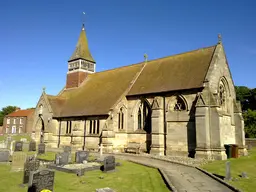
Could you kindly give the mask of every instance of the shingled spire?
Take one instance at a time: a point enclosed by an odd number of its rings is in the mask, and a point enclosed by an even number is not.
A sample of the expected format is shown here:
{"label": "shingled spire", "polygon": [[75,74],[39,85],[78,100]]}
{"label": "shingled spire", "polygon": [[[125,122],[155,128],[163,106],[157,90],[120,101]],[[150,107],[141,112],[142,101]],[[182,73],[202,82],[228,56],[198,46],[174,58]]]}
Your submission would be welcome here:
{"label": "shingled spire", "polygon": [[80,34],[75,50],[69,60],[70,61],[72,61],[78,59],[82,59],[93,62],[95,63],[95,62],[91,54],[89,49],[88,42],[85,29],[84,24],[82,25],[82,29],[80,33]]}
{"label": "shingled spire", "polygon": [[82,28],[78,41],[76,45],[75,51],[73,53],[68,62],[68,69],[66,85],[66,89],[73,88],[81,86],[80,85],[85,79],[89,73],[94,73],[95,71],[95,67],[96,63],[91,54],[89,50],[88,41],[86,35],[84,24],[83,23]]}

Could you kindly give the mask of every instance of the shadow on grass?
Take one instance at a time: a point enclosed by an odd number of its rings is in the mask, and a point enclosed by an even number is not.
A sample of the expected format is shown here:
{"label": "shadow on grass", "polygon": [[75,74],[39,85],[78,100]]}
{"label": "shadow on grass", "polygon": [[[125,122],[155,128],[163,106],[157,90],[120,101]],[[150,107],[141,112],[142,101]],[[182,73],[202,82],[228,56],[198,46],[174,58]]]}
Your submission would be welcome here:
{"label": "shadow on grass", "polygon": [[36,192],[36,188],[37,190],[36,186],[33,185],[28,188],[28,192]]}
{"label": "shadow on grass", "polygon": [[213,175],[223,180],[225,179],[225,176],[220,175],[213,173]]}

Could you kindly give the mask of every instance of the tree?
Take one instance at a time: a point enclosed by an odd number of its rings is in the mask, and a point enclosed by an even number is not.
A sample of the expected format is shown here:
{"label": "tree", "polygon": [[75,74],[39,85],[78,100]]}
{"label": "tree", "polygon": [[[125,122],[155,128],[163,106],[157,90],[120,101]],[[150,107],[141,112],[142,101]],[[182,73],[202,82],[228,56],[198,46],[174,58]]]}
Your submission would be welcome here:
{"label": "tree", "polygon": [[246,137],[249,138],[255,138],[256,136],[256,110],[247,109],[249,110],[243,113],[243,114],[245,125],[245,129]]}
{"label": "tree", "polygon": [[14,106],[7,106],[3,108],[2,109],[0,112],[0,126],[4,125],[3,124],[4,117],[9,114],[15,111],[18,107]]}
{"label": "tree", "polygon": [[256,138],[256,88],[252,89],[249,88],[244,86],[237,86],[235,87],[237,99],[238,100],[241,102],[244,120],[245,125],[245,129],[246,137]]}

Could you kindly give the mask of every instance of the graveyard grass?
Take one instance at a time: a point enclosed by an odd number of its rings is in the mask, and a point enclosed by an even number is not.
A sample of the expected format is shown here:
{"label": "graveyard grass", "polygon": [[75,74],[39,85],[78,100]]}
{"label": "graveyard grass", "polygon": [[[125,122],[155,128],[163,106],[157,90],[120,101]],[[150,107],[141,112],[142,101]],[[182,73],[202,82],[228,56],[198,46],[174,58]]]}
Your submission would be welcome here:
{"label": "graveyard grass", "polygon": [[[92,171],[86,172],[84,176],[78,177],[74,174],[55,171],[55,178],[54,191],[59,192],[74,192],[72,191],[81,192],[89,192],[94,191],[99,188],[109,187],[117,191],[142,192],[160,191],[162,192],[169,191],[159,173],[158,170],[140,165],[136,164],[130,162],[117,160],[123,165],[116,167],[116,171],[107,173],[104,173],[100,171]],[[21,187],[18,185],[22,183],[23,176],[23,172],[10,172],[10,165],[0,164],[0,176],[1,180],[0,191],[13,192],[27,192],[27,187]],[[98,178],[101,176],[105,177],[102,179]]]}
{"label": "graveyard grass", "polygon": [[[225,176],[225,163],[230,160],[231,171],[231,175],[233,179],[232,181],[229,181],[230,184],[243,191],[250,192],[251,192],[255,191],[256,187],[256,147],[248,151],[249,155],[247,156],[241,157],[237,159],[232,158],[227,160],[219,161],[215,161],[208,164],[202,166],[201,168],[202,168],[214,174]],[[250,177],[248,179],[244,178],[242,178],[239,176],[242,172],[246,172],[248,177]]]}
{"label": "graveyard grass", "polygon": [[[30,135],[26,134],[23,134],[19,135],[14,135],[13,134],[12,139],[16,141],[20,141],[21,138],[25,138],[28,140],[26,141],[31,141],[31,139]],[[0,136],[0,141],[7,140],[5,139],[9,136],[6,134]]]}

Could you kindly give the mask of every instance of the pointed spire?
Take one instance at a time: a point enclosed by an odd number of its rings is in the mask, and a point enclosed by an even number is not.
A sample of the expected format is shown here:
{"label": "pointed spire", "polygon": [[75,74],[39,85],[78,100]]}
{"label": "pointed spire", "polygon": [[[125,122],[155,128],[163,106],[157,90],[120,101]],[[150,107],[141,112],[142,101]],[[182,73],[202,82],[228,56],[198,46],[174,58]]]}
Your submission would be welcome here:
{"label": "pointed spire", "polygon": [[82,29],[80,33],[80,34],[75,50],[69,60],[69,61],[77,59],[84,59],[88,61],[94,62],[95,64],[95,62],[89,50],[88,41],[86,35],[84,24],[82,24]]}

